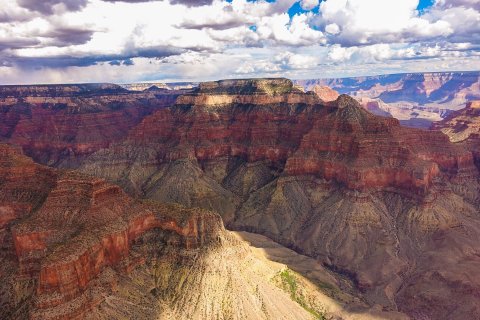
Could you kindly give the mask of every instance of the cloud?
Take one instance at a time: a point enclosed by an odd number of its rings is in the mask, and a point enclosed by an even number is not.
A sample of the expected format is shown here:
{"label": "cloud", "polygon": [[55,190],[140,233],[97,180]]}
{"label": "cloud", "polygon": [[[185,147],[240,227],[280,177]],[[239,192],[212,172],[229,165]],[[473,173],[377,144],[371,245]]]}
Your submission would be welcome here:
{"label": "cloud", "polygon": [[[454,68],[455,62],[463,68],[478,68],[480,56],[480,3],[476,0],[439,0],[421,12],[417,11],[418,0],[276,0],[199,0],[43,0],[10,0],[0,6],[0,82],[32,80],[51,81],[86,81],[118,78],[118,82],[137,79],[204,80],[235,76],[265,76],[314,77],[337,74],[354,75],[365,73],[398,72],[403,70]],[[305,10],[293,15],[288,11],[295,3]]]}
{"label": "cloud", "polygon": [[319,4],[319,0],[301,0],[300,3],[302,9],[307,10],[311,10],[318,6]]}
{"label": "cloud", "polygon": [[454,31],[449,22],[441,19],[431,20],[419,15],[417,10],[418,0],[334,0],[328,0],[320,4],[320,15],[316,17],[314,24],[331,35],[330,42],[347,46],[352,46],[382,43],[394,43],[432,39],[451,35]]}
{"label": "cloud", "polygon": [[[214,0],[170,0],[169,2],[172,4],[178,4],[185,5],[189,7],[196,7],[200,6],[211,5],[213,1]],[[162,1],[160,0],[104,0],[102,1],[109,2],[116,2],[135,3],[151,2],[158,1]]]}
{"label": "cloud", "polygon": [[22,7],[28,9],[32,11],[36,11],[41,13],[50,15],[54,13],[54,7],[58,6],[62,6],[66,9],[70,11],[75,11],[80,9],[86,6],[88,0],[28,0],[17,0],[17,3]]}
{"label": "cloud", "polygon": [[126,66],[130,66],[134,65],[134,63],[132,59],[127,59],[122,61],[116,60],[110,61],[108,64],[112,66],[119,66],[123,65]]}
{"label": "cloud", "polygon": [[425,17],[430,20],[442,21],[448,24],[453,31],[448,37],[449,41],[454,42],[465,42],[480,43],[480,11],[462,6],[449,7],[445,8],[436,6],[424,15]]}
{"label": "cloud", "polygon": [[60,27],[62,28],[57,28],[50,31],[46,33],[41,34],[38,36],[45,38],[52,38],[53,41],[48,44],[50,45],[59,46],[57,47],[76,45],[83,44],[91,40],[93,35],[94,31],[90,30],[73,28],[69,27]]}
{"label": "cloud", "polygon": [[18,6],[15,1],[7,1],[0,6],[0,24],[3,23],[20,22],[29,20],[34,17],[34,13],[33,13],[26,9]]}
{"label": "cloud", "polygon": [[200,6],[211,5],[213,1],[211,0],[170,0],[170,3],[175,4],[181,4],[185,5],[189,7],[196,6]]}
{"label": "cloud", "polygon": [[477,10],[480,10],[480,2],[477,0],[438,0],[435,2],[435,6],[441,8],[463,7],[467,9],[469,8]]}
{"label": "cloud", "polygon": [[4,50],[27,48],[38,45],[41,42],[35,39],[15,38],[10,39],[2,38],[4,39],[0,39],[0,52]]}
{"label": "cloud", "polygon": [[330,34],[334,35],[338,35],[336,34],[340,33],[340,27],[335,23],[331,23],[325,26],[325,31]]}
{"label": "cloud", "polygon": [[310,28],[308,21],[312,14],[303,14],[295,15],[291,20],[287,13],[263,18],[257,25],[257,32],[261,40],[262,39],[269,40],[274,43],[283,45],[298,46],[305,46],[323,43],[325,43],[325,35],[320,31]]}
{"label": "cloud", "polygon": [[59,69],[67,67],[84,67],[96,65],[105,62],[114,62],[110,65],[116,65],[116,61],[122,61],[122,65],[133,65],[132,58],[142,58],[159,59],[174,55],[180,54],[180,50],[176,48],[166,47],[151,47],[149,48],[133,48],[129,51],[125,51],[119,54],[99,54],[77,55],[60,55],[40,56],[36,57],[32,56],[7,56],[0,60],[9,65],[18,67],[24,69],[35,69],[44,68]]}
{"label": "cloud", "polygon": [[317,66],[319,62],[319,58],[314,56],[298,54],[293,53],[289,52],[284,52],[274,57],[274,61],[282,67],[282,69],[306,69],[313,68]]}

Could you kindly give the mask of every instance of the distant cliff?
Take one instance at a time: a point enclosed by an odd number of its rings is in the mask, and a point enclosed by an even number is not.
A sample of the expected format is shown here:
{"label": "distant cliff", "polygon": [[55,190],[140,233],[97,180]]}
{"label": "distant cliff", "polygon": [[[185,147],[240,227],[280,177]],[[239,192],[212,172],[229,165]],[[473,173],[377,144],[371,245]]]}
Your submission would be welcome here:
{"label": "distant cliff", "polygon": [[379,106],[370,110],[378,115],[388,114],[400,120],[407,126],[428,128],[431,122],[440,120],[448,115],[450,111],[460,109],[470,100],[480,99],[480,70],[471,72],[410,73],[346,78],[296,80],[295,83],[301,85],[309,91],[316,85],[327,86],[341,93],[348,94],[358,99],[365,105],[375,103]]}

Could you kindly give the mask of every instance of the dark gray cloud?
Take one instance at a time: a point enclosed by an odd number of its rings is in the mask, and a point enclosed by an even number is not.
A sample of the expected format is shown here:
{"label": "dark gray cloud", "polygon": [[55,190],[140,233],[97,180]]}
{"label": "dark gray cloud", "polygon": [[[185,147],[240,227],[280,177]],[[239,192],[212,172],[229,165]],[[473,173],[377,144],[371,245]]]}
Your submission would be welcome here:
{"label": "dark gray cloud", "polygon": [[41,42],[40,41],[36,39],[1,39],[0,42],[0,51],[2,51],[10,49],[19,49],[32,47],[37,45]]}
{"label": "dark gray cloud", "polygon": [[36,11],[45,14],[49,14],[47,15],[53,14],[53,7],[58,4],[64,4],[67,9],[71,11],[76,11],[82,9],[86,5],[88,0],[17,0],[17,3],[22,7],[27,9],[31,11]]}
{"label": "dark gray cloud", "polygon": [[441,0],[436,2],[436,7],[447,8],[462,7],[475,9],[476,10],[480,10],[480,1],[476,0]]}
{"label": "dark gray cloud", "polygon": [[211,3],[214,1],[210,0],[197,0],[199,1],[193,0],[171,0],[170,3],[175,4],[182,4],[190,7],[195,6],[201,6],[213,4]]}
{"label": "dark gray cloud", "polygon": [[108,63],[111,65],[118,65],[120,64],[129,66],[134,64],[132,59],[140,57],[143,58],[156,58],[158,59],[182,53],[183,51],[174,48],[166,47],[150,47],[148,48],[139,48],[121,54],[109,55],[95,55],[83,56],[63,55],[43,57],[30,57],[10,55],[0,56],[0,65],[18,66],[23,69],[34,69],[51,68],[56,69],[75,66],[76,67],[86,67],[96,65],[102,63]]}
{"label": "dark gray cloud", "polygon": [[[181,4],[185,5],[189,7],[196,6],[201,6],[208,5],[212,4],[213,0],[170,0],[171,5],[172,4]],[[104,0],[102,1],[109,2],[118,2],[137,3],[158,1],[160,1],[161,0]]]}
{"label": "dark gray cloud", "polygon": [[72,28],[64,27],[66,28],[58,28],[47,33],[42,34],[38,36],[48,38],[52,38],[54,43],[49,43],[49,45],[54,45],[58,47],[73,45],[78,45],[83,44],[91,40],[93,35],[94,31],[86,29],[82,29]]}
{"label": "dark gray cloud", "polygon": [[130,66],[134,65],[134,63],[132,59],[127,59],[122,61],[116,60],[111,61],[110,60],[109,65],[114,66],[119,66],[121,65]]}
{"label": "dark gray cloud", "polygon": [[0,8],[0,23],[22,22],[28,20],[31,18],[30,16],[16,15],[3,11],[2,12]]}
{"label": "dark gray cloud", "polygon": [[245,25],[244,21],[240,19],[233,19],[234,18],[221,22],[200,22],[191,20],[185,21],[177,25],[177,27],[184,29],[196,29],[200,30],[205,28],[209,28],[217,30],[224,30],[233,28]]}

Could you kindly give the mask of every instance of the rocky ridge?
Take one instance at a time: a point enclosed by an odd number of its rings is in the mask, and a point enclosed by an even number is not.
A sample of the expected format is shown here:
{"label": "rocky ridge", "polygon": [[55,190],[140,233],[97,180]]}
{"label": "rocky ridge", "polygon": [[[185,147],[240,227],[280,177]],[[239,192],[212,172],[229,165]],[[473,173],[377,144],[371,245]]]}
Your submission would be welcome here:
{"label": "rocky ridge", "polygon": [[470,72],[410,73],[348,78],[316,79],[298,80],[294,82],[311,91],[314,86],[326,86],[341,93],[351,95],[361,102],[363,106],[375,114],[383,116],[387,115],[401,120],[401,124],[410,127],[416,127],[428,129],[432,122],[439,121],[448,116],[451,111],[462,109],[466,102],[480,98],[480,72]]}
{"label": "rocky ridge", "polygon": [[431,129],[436,130],[440,130],[449,137],[450,141],[458,144],[465,145],[467,149],[471,150],[474,156],[477,167],[480,168],[480,101],[471,101],[467,103],[466,108],[456,111],[443,120],[432,125]]}
{"label": "rocky ridge", "polygon": [[[34,296],[34,301],[22,301],[22,297],[14,296],[2,302],[7,304],[6,312],[15,310],[23,303],[28,303],[28,309],[25,313],[32,319],[64,319],[83,318],[88,310],[102,301],[102,297],[95,294],[95,281],[106,269],[113,268],[119,272],[127,273],[140,264],[145,263],[146,256],[132,254],[132,245],[147,232],[156,231],[167,243],[187,250],[206,246],[217,239],[223,228],[221,220],[216,214],[198,209],[186,209],[179,206],[136,201],[127,196],[119,187],[108,183],[101,179],[84,176],[70,171],[62,172],[38,165],[3,143],[0,147],[0,180],[2,239],[11,238],[11,242],[2,243],[5,256],[2,274],[15,284],[28,283],[31,287],[25,290]],[[108,287],[114,286],[114,278],[112,283],[103,284]],[[2,296],[6,294],[3,290],[10,288],[2,287]]]}
{"label": "rocky ridge", "polygon": [[54,85],[32,86],[0,86],[0,141],[8,141],[22,147],[24,152],[39,162],[62,167],[62,161],[68,159],[72,162],[78,162],[83,157],[100,149],[108,147],[111,143],[123,140],[130,129],[136,125],[147,115],[153,112],[153,110],[171,105],[182,91],[171,91],[131,93],[118,86],[110,84],[88,84],[84,85]]}

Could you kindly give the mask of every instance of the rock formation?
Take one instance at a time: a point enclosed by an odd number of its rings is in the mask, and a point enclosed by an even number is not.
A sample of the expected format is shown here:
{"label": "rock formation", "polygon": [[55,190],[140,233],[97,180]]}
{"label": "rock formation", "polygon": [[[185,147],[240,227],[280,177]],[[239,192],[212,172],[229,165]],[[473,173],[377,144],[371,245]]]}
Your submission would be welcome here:
{"label": "rock formation", "polygon": [[447,116],[450,111],[462,108],[468,100],[480,99],[480,72],[441,72],[439,73],[410,73],[348,78],[319,79],[297,80],[296,83],[302,86],[307,90],[311,90],[316,86],[326,86],[341,93],[351,95],[360,101],[375,114],[384,116],[386,111],[393,117],[403,121],[400,124],[411,127],[429,128],[432,122],[439,121]]}
{"label": "rock formation", "polygon": [[465,145],[467,149],[471,150],[474,156],[478,168],[480,169],[480,101],[469,101],[465,108],[454,112],[442,121],[434,123],[431,128],[434,130],[440,130],[447,135],[452,142]]}
{"label": "rock formation", "polygon": [[[97,178],[85,176],[72,171],[60,171],[36,164],[12,146],[0,144],[0,216],[1,262],[0,305],[2,309],[2,319],[116,319],[120,318],[207,319],[303,319],[340,317],[344,319],[406,319],[405,315],[373,309],[359,298],[360,294],[344,280],[336,279],[335,274],[313,259],[300,255],[258,235],[243,233],[235,235],[225,231],[218,215],[201,209],[187,209],[178,205],[166,205],[151,201],[132,200],[118,187]],[[298,273],[306,268],[312,273],[307,278]],[[328,289],[321,290],[316,283]]]}
{"label": "rock formation", "polygon": [[[0,214],[2,239],[11,239],[10,248],[8,242],[2,243],[9,259],[5,259],[4,272],[14,272],[11,280],[32,281],[34,288],[29,288],[35,297],[28,312],[31,319],[64,319],[83,318],[88,310],[102,302],[102,297],[95,294],[95,282],[105,269],[112,268],[128,274],[135,266],[145,262],[146,257],[132,254],[131,246],[147,232],[154,230],[167,242],[186,249],[199,248],[217,240],[223,227],[220,217],[213,213],[198,209],[186,209],[176,205],[166,205],[150,202],[141,202],[131,199],[117,186],[107,183],[101,179],[84,176],[74,172],[61,172],[38,165],[7,145],[0,144],[0,191],[1,201]],[[12,304],[6,311],[14,311],[19,296],[13,296],[6,302]],[[102,285],[113,287],[116,279],[111,279],[112,283]]]}
{"label": "rock formation", "polygon": [[[458,264],[478,265],[480,261],[470,255],[475,242],[473,234],[477,234],[479,199],[478,172],[474,166],[472,153],[463,147],[450,144],[447,137],[440,133],[401,127],[396,119],[375,116],[365,111],[351,98],[342,95],[332,104],[324,105],[316,95],[299,92],[286,81],[264,80],[258,84],[243,80],[239,83],[226,82],[206,83],[193,93],[179,97],[173,107],[156,111],[131,131],[126,141],[95,153],[82,163],[81,170],[116,181],[134,194],[162,201],[174,201],[189,206],[199,206],[219,212],[229,228],[258,232],[320,260],[334,270],[352,278],[371,304],[379,303],[387,310],[401,310],[413,315],[441,318],[445,313],[458,318],[479,314],[474,297],[461,292],[477,292],[480,284],[470,280],[473,270],[469,265],[466,278],[452,272]],[[430,295],[428,291],[440,289],[449,291],[448,295]],[[435,281],[431,278],[438,273],[443,275]],[[463,301],[462,307],[456,308],[456,301]],[[435,255],[439,250],[443,252],[442,257]]]}
{"label": "rock formation", "polygon": [[320,99],[321,100],[325,102],[329,102],[334,101],[338,98],[339,94],[338,92],[330,88],[331,87],[315,85],[310,89],[314,92],[315,92]]}
{"label": "rock formation", "polygon": [[[199,207],[219,212],[228,228],[259,233],[295,250],[314,258],[336,274],[350,279],[366,303],[386,311],[403,312],[414,318],[449,319],[475,318],[480,316],[478,297],[480,282],[476,275],[480,264],[478,240],[480,236],[480,196],[479,175],[471,150],[460,144],[452,144],[442,132],[401,127],[397,119],[380,117],[367,112],[351,97],[342,94],[333,102],[325,103],[313,92],[304,93],[286,79],[262,79],[258,80],[228,80],[204,83],[192,92],[179,96],[171,107],[156,109],[131,128],[126,135],[80,158],[77,162],[60,157],[59,161],[51,161],[50,155],[39,149],[37,158],[47,163],[68,163],[83,172],[118,183],[131,195],[163,202],[177,202],[189,207]],[[23,146],[29,154],[36,154],[35,144],[32,150]]]}
{"label": "rock formation", "polygon": [[180,92],[175,90],[156,92],[130,93],[120,87],[109,84],[55,85],[33,86],[0,86],[0,141],[7,140],[23,148],[26,153],[37,161],[51,165],[67,167],[74,166],[85,156],[103,148],[108,147],[111,143],[123,140],[130,129],[154,110],[172,104]]}

